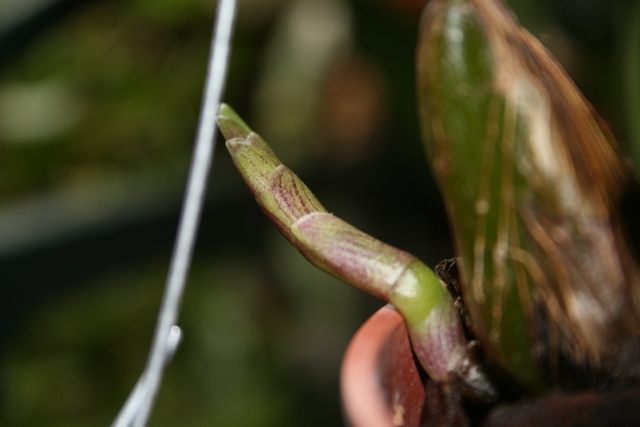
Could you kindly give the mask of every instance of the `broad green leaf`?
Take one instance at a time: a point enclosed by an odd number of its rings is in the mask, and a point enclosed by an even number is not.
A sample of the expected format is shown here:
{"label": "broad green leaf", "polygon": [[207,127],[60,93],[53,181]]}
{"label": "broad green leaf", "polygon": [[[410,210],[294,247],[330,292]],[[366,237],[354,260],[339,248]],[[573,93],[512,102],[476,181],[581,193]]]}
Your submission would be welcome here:
{"label": "broad green leaf", "polygon": [[638,347],[638,269],[623,236],[617,210],[631,175],[619,157],[613,137],[558,64],[535,38],[519,26],[501,1],[494,0],[434,0],[426,11],[418,51],[420,112],[427,151],[447,207],[460,260],[465,299],[478,337],[490,358],[530,391],[540,391],[547,385],[563,381],[558,362],[565,359],[576,370],[606,376],[623,357],[621,347]]}

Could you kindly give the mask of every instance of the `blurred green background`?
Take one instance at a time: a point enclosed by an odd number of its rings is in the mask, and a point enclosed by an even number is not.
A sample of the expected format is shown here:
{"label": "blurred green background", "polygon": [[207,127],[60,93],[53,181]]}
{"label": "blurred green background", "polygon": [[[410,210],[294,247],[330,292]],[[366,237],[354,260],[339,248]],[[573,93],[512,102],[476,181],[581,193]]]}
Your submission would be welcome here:
{"label": "blurred green background", "polygon": [[[0,5],[0,391],[0,426],[68,426],[107,425],[112,421],[144,367],[167,271],[197,122],[215,7],[214,0],[1,0]],[[411,251],[431,265],[452,255],[443,208],[422,156],[415,108],[413,54],[423,0],[241,0],[225,99],[269,142],[284,161],[303,177],[329,210],[387,242]],[[195,258],[180,321],[185,338],[167,374],[150,426],[234,426],[341,425],[338,382],[340,360],[349,339],[361,323],[382,304],[317,272],[270,227],[240,180],[221,144],[218,148]],[[640,141],[640,7],[632,0],[510,0],[522,23],[552,50],[613,129],[630,157]]]}

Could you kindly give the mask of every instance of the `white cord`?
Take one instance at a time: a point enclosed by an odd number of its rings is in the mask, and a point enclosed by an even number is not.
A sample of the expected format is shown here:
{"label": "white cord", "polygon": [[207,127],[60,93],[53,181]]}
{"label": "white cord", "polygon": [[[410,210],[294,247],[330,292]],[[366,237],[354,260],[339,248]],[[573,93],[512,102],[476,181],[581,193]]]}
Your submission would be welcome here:
{"label": "white cord", "polygon": [[190,264],[205,193],[207,178],[213,158],[216,136],[215,120],[226,77],[232,34],[236,11],[236,0],[219,0],[207,74],[205,90],[193,157],[179,226],[163,299],[157,322],[153,341],[145,369],[122,409],[111,427],[145,427],[163,377],[164,369],[174,353],[180,340],[181,333],[176,324]]}

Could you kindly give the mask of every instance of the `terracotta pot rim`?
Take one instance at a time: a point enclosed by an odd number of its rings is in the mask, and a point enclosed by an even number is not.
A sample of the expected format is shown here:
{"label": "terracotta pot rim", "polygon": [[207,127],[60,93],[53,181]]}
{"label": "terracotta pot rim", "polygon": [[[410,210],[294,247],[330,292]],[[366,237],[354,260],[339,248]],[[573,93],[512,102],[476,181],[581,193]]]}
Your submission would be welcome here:
{"label": "terracotta pot rim", "polygon": [[390,340],[395,336],[401,336],[406,343],[402,351],[407,354],[405,358],[413,358],[408,342],[404,321],[400,314],[390,304],[379,310],[366,321],[356,333],[349,344],[342,362],[340,380],[343,409],[346,422],[353,427],[388,427],[404,425],[404,407],[390,403],[398,396],[388,396],[388,393],[397,394],[392,390],[384,390],[389,387],[385,378],[394,367],[388,365],[394,362],[388,358]]}
{"label": "terracotta pot rim", "polygon": [[390,304],[376,311],[358,330],[349,344],[342,362],[340,382],[344,415],[347,424],[353,427],[394,427],[403,426],[410,427],[419,425],[424,401],[424,384],[417,367],[403,318]]}

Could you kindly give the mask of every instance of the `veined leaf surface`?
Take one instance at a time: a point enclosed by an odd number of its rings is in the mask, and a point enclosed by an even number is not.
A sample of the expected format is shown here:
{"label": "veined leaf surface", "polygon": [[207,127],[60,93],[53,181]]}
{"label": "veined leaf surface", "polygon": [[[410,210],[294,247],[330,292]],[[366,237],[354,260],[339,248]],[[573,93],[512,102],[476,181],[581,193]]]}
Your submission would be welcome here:
{"label": "veined leaf surface", "polygon": [[623,236],[618,207],[631,175],[618,155],[615,140],[563,70],[539,42],[517,24],[501,2],[494,0],[435,0],[425,12],[418,52],[420,111],[427,150],[447,208],[460,261],[465,300],[479,338],[491,359],[533,392],[557,381],[558,361],[567,359],[577,370],[609,374],[622,359],[638,359],[638,268]]}

